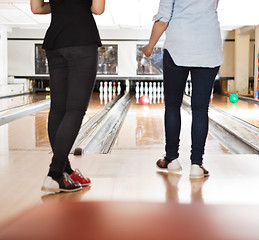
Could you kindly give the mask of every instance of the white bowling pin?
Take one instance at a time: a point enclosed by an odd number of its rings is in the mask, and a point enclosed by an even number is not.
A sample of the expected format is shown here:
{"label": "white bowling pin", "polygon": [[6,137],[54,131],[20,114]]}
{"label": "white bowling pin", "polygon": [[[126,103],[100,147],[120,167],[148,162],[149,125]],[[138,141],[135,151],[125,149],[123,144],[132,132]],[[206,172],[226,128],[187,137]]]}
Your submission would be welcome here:
{"label": "white bowling pin", "polygon": [[106,93],[107,95],[108,89],[108,83],[106,82],[104,82],[104,85],[103,89],[104,95]]}
{"label": "white bowling pin", "polygon": [[156,92],[157,90],[156,86],[156,82],[153,82],[153,92]]}
{"label": "white bowling pin", "polygon": [[148,94],[149,100],[149,104],[152,104],[152,96],[153,98],[152,93],[153,92],[149,92],[149,96]]}
{"label": "white bowling pin", "polygon": [[135,92],[139,94],[139,82],[136,82]]}
{"label": "white bowling pin", "polygon": [[153,82],[153,102],[155,105],[156,101],[156,93],[157,95],[156,86],[156,82]]}
{"label": "white bowling pin", "polygon": [[120,82],[118,82],[117,89],[117,94],[119,95],[121,93],[121,89]]}
{"label": "white bowling pin", "polygon": [[151,94],[153,90],[152,83],[153,82],[149,82],[149,94]]}
{"label": "white bowling pin", "polygon": [[148,82],[145,82],[145,95],[148,96]]}
{"label": "white bowling pin", "polygon": [[157,102],[160,103],[161,90],[160,86],[160,82],[157,82]]}
{"label": "white bowling pin", "polygon": [[160,83],[161,82],[157,82],[157,94],[161,92]]}
{"label": "white bowling pin", "polygon": [[109,85],[108,92],[111,93],[112,93],[112,82],[109,82],[108,85]]}
{"label": "white bowling pin", "polygon": [[143,82],[141,82],[140,85],[140,97],[144,95],[144,91]]}
{"label": "white bowling pin", "polygon": [[103,93],[103,82],[100,82],[99,91],[99,93]]}
{"label": "white bowling pin", "polygon": [[162,81],[161,84],[161,97],[164,93],[164,85]]}

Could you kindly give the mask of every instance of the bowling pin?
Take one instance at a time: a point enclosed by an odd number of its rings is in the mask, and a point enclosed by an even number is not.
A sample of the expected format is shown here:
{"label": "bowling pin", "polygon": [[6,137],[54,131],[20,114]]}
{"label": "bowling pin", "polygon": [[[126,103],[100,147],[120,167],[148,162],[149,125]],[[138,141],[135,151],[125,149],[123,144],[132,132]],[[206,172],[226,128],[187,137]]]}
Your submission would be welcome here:
{"label": "bowling pin", "polygon": [[153,82],[153,92],[156,92],[157,91],[156,86],[156,82]]}
{"label": "bowling pin", "polygon": [[141,82],[140,85],[140,97],[144,95],[144,89],[143,82]]}
{"label": "bowling pin", "polygon": [[157,82],[157,93],[160,93],[161,92],[160,83],[161,82]]}
{"label": "bowling pin", "polygon": [[157,103],[160,103],[160,96],[161,96],[160,92],[157,92]]}
{"label": "bowling pin", "polygon": [[153,90],[152,83],[153,82],[149,82],[149,94],[151,94]]}
{"label": "bowling pin", "polygon": [[101,80],[99,88],[99,93],[103,93],[103,82]]}
{"label": "bowling pin", "polygon": [[145,95],[148,96],[148,82],[145,82]]}
{"label": "bowling pin", "polygon": [[160,103],[160,97],[161,93],[160,82],[158,82],[157,85],[157,102]]}
{"label": "bowling pin", "polygon": [[157,94],[156,87],[156,82],[153,82],[153,104],[157,103],[156,102],[156,92]]}
{"label": "bowling pin", "polygon": [[139,82],[136,82],[135,92],[139,94]]}
{"label": "bowling pin", "polygon": [[119,83],[118,81],[117,90],[118,95],[120,95],[121,91],[120,81]]}
{"label": "bowling pin", "polygon": [[104,95],[106,93],[107,95],[108,89],[108,84],[105,80],[103,89]]}
{"label": "bowling pin", "polygon": [[112,82],[109,82],[108,85],[109,85],[108,90],[109,93],[112,93]]}
{"label": "bowling pin", "polygon": [[164,93],[164,84],[165,83],[161,82],[161,97]]}
{"label": "bowling pin", "polygon": [[150,92],[148,94],[149,100],[149,104],[152,104],[153,94],[154,93]]}
{"label": "bowling pin", "polygon": [[163,103],[164,97],[164,84],[165,83],[161,82],[161,103]]}

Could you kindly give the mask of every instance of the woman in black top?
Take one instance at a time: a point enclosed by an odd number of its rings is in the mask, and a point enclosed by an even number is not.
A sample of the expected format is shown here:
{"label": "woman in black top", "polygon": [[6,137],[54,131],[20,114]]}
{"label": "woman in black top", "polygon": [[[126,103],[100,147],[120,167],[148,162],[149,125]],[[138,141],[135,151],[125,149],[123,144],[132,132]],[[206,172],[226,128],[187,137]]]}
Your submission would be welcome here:
{"label": "woman in black top", "polygon": [[78,133],[90,100],[96,77],[98,54],[97,50],[101,43],[97,27],[92,14],[100,15],[104,12],[105,4],[105,0],[50,0],[50,2],[44,2],[44,0],[31,0],[31,9],[34,14],[46,14],[51,13],[51,22],[44,39],[43,47],[46,51],[50,74],[51,104],[48,122],[48,131],[50,143],[53,151],[53,155],[48,174],[43,183],[42,190],[49,192],[68,192],[80,190],[82,186],[86,186],[90,184],[90,180],[82,175],[78,169],[74,170],[71,168],[68,156]]}

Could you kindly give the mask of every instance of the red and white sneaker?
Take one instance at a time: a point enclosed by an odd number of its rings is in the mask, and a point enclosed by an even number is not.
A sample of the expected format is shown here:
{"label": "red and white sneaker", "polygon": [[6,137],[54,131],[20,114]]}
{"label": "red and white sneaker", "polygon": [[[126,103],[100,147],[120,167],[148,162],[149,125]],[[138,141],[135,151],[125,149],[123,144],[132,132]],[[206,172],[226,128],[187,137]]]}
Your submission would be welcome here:
{"label": "red and white sneaker", "polygon": [[47,192],[57,192],[55,193],[62,192],[72,192],[77,191],[82,189],[82,187],[80,183],[78,182],[74,182],[68,174],[64,172],[62,176],[58,178],[55,179],[49,176],[46,176],[43,183],[41,190]]}
{"label": "red and white sneaker", "polygon": [[75,182],[76,182],[80,183],[82,187],[89,186],[91,184],[91,180],[90,179],[83,176],[81,172],[77,169],[76,168],[74,172],[70,174],[71,179]]}

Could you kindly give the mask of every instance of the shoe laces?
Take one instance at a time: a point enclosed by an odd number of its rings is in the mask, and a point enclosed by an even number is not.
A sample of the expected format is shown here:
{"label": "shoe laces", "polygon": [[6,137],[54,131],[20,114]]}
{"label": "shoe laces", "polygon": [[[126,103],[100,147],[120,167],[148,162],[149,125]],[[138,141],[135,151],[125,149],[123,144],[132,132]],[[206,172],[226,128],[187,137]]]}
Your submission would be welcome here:
{"label": "shoe laces", "polygon": [[64,172],[63,175],[66,181],[70,183],[71,184],[75,183],[74,182],[71,177],[70,177],[68,173]]}
{"label": "shoe laces", "polygon": [[79,169],[75,169],[75,172],[79,177],[84,178],[85,178],[82,173],[81,173]]}

